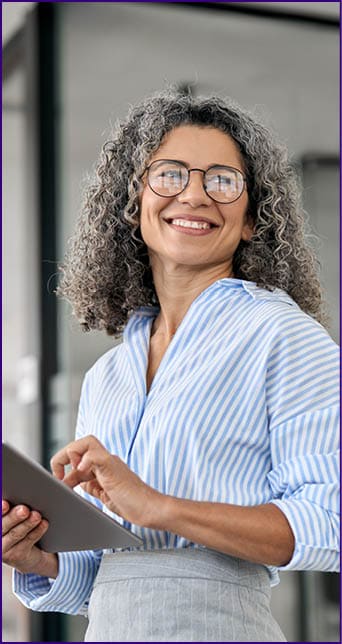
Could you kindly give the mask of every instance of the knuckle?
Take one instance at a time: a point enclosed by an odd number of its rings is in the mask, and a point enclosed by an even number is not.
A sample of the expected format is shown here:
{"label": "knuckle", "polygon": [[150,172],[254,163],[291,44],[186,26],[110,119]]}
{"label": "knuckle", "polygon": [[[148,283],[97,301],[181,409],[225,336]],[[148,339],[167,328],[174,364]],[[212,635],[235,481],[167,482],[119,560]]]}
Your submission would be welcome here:
{"label": "knuckle", "polygon": [[41,520],[37,526],[36,524],[33,528],[32,525],[29,530],[25,536],[25,540],[27,540],[27,542],[31,544],[36,542],[40,537],[44,531],[44,525],[42,521]]}
{"label": "knuckle", "polygon": [[106,452],[103,457],[103,464],[105,465],[109,465],[109,466],[117,464],[117,463],[116,459],[118,458],[112,455],[108,452]]}
{"label": "knuckle", "polygon": [[22,534],[21,534],[22,532],[19,526],[15,526],[10,529],[9,534],[10,537],[13,542],[16,542],[21,538]]}
{"label": "knuckle", "polygon": [[37,527],[39,528],[34,528],[36,529],[30,531],[26,536],[26,539],[28,543],[33,544],[39,539],[41,531],[40,528],[40,526]]}
{"label": "knuckle", "polygon": [[28,550],[23,548],[22,546],[17,546],[13,551],[13,555],[11,556],[12,564],[15,567],[21,566],[24,563],[28,556]]}

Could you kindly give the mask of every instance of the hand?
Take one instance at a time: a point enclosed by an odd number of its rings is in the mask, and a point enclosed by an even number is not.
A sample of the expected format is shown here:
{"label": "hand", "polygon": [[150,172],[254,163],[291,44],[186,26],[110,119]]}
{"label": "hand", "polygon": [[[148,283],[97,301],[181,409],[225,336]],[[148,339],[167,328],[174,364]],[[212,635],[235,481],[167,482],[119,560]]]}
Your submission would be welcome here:
{"label": "hand", "polygon": [[11,508],[9,503],[5,500],[2,500],[2,552],[3,562],[15,568],[22,573],[32,573],[52,577],[56,577],[58,572],[58,560],[55,554],[45,552],[35,545],[45,533],[48,528],[48,521],[42,518],[39,512],[35,511],[30,511],[29,508],[23,505],[18,505]]}
{"label": "hand", "polygon": [[[51,468],[54,475],[72,488],[80,484],[84,491],[100,500],[111,512],[115,513],[131,523],[147,527],[153,527],[155,520],[159,514],[158,508],[163,500],[163,495],[146,484],[117,456],[110,454],[95,436],[89,436],[70,443],[56,454],[51,460]],[[71,464],[72,470],[65,475],[64,468],[67,464]]]}

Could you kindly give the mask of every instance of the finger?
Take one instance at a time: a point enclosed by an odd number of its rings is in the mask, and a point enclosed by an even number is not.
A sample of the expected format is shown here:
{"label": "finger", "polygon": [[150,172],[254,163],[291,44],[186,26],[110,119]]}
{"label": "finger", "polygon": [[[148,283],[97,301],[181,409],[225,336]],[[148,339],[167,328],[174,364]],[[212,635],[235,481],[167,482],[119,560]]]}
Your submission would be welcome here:
{"label": "finger", "polygon": [[82,457],[81,456],[78,452],[72,451],[69,450],[69,457],[72,468],[77,468],[78,465],[81,460]]}
{"label": "finger", "polygon": [[87,482],[85,482],[80,484],[80,487],[88,494],[97,498],[102,499],[105,494],[106,494],[101,485],[95,480]]}
{"label": "finger", "polygon": [[73,448],[71,446],[67,446],[53,457],[50,462],[52,472],[55,476],[61,480],[63,480],[65,476],[65,466],[71,465],[73,469],[76,469],[78,465],[82,458],[82,454],[78,452]]}
{"label": "finger", "polygon": [[26,539],[33,545],[38,541],[40,540],[43,535],[47,531],[49,527],[49,523],[46,519],[42,519],[39,525],[35,528],[31,530],[27,533]]}
{"label": "finger", "polygon": [[2,499],[2,514],[3,516],[8,513],[8,512],[10,509],[10,505],[7,500]]}
{"label": "finger", "polygon": [[90,474],[95,466],[99,464],[103,460],[104,454],[102,450],[91,449],[84,453],[76,469],[81,473],[85,475]]}
{"label": "finger", "polygon": [[3,562],[14,567],[26,560],[33,546],[40,540],[47,530],[49,526],[48,521],[42,520],[38,526],[30,531],[22,540],[5,551],[3,550]]}
{"label": "finger", "polygon": [[40,513],[33,511],[27,519],[19,524],[16,525],[3,535],[2,544],[3,548],[3,552],[5,552],[12,548],[15,545],[27,537],[27,535],[41,523],[42,519]]}
{"label": "finger", "polygon": [[83,482],[88,481],[94,479],[94,474],[91,472],[87,473],[83,472],[81,472],[78,469],[70,471],[68,474],[66,474],[62,482],[72,488],[82,483]]}
{"label": "finger", "polygon": [[89,482],[85,483],[82,483],[81,486],[84,491],[89,495],[101,501],[102,504],[106,505],[111,502],[110,501],[110,497],[108,495],[100,485],[95,482]]}
{"label": "finger", "polygon": [[64,477],[64,469],[65,465],[75,463],[79,464],[83,454],[92,448],[100,446],[104,449],[101,443],[93,436],[91,435],[70,443],[53,456],[50,462],[51,469],[54,475],[61,479]]}
{"label": "finger", "polygon": [[98,476],[100,472],[108,474],[112,472],[116,457],[114,456],[106,449],[101,445],[97,445],[84,453],[80,462],[77,467],[77,470],[86,473],[93,472],[95,476]]}
{"label": "finger", "polygon": [[7,533],[11,529],[24,521],[29,517],[30,513],[30,509],[26,506],[22,505],[18,505],[10,509],[10,510],[7,514],[3,516],[2,521],[2,534]]}
{"label": "finger", "polygon": [[50,461],[51,470],[54,476],[61,480],[64,478],[64,469],[66,465],[70,464],[77,458],[77,454],[73,454],[69,445],[64,448],[55,454]]}

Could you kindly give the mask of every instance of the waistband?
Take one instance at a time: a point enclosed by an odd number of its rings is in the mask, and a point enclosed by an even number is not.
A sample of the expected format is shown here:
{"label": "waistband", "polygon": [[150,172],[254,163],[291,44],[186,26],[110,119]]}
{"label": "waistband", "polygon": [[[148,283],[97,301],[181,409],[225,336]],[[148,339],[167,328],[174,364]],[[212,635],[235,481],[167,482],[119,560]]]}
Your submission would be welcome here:
{"label": "waistband", "polygon": [[166,577],[204,579],[244,585],[267,592],[270,588],[270,575],[266,566],[249,562],[209,549],[199,547],[195,548],[178,548],[172,549],[124,551],[104,554],[95,584],[137,578]]}

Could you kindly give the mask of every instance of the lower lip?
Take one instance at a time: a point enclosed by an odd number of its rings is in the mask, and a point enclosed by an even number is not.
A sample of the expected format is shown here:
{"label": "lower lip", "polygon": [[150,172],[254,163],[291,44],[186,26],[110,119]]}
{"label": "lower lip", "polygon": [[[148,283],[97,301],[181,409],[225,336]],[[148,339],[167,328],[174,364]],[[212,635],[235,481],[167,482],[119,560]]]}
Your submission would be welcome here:
{"label": "lower lip", "polygon": [[195,228],[188,228],[183,226],[179,226],[174,224],[167,224],[169,227],[179,232],[187,235],[198,236],[202,236],[207,235],[211,233],[215,230],[216,227],[212,227],[207,229]]}

